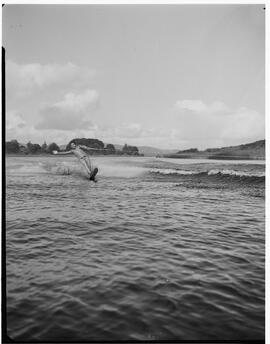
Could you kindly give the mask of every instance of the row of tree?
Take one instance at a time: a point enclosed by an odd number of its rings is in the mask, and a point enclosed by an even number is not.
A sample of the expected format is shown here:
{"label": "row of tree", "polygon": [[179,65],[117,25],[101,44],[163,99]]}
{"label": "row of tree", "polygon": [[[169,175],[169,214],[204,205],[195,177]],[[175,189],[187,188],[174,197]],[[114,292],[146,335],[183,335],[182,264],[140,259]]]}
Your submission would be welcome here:
{"label": "row of tree", "polygon": [[60,150],[59,146],[55,143],[54,142],[47,145],[45,141],[42,145],[41,145],[29,142],[25,145],[20,144],[17,140],[12,140],[5,143],[5,149],[6,153],[18,153],[31,154],[35,154],[46,153],[51,154],[53,150]]}
{"label": "row of tree", "polygon": [[137,147],[135,146],[130,146],[126,144],[123,146],[122,150],[117,150],[113,144],[108,144],[105,146],[103,142],[97,139],[77,138],[71,140],[66,147],[66,150],[69,150],[71,148],[71,144],[73,143],[86,146],[97,149],[97,151],[93,151],[93,154],[97,154],[99,153],[107,155],[107,154],[128,155],[139,155],[139,151]]}
{"label": "row of tree", "polygon": [[197,153],[198,151],[198,149],[196,148],[189,148],[191,149],[182,150],[178,151],[177,154],[184,153]]}
{"label": "row of tree", "polygon": [[[90,151],[90,154],[115,155],[139,155],[139,149],[135,146],[128,146],[126,143],[122,149],[123,150],[117,150],[113,144],[108,144],[105,146],[103,142],[97,139],[76,138],[70,141],[64,150],[67,151],[71,149],[71,143],[73,143],[87,146],[97,150]],[[6,153],[13,154],[21,153],[26,154],[51,154],[53,150],[60,151],[60,147],[54,142],[47,145],[45,141],[42,145],[29,142],[25,145],[20,144],[17,140],[12,140],[5,143],[5,149]]]}

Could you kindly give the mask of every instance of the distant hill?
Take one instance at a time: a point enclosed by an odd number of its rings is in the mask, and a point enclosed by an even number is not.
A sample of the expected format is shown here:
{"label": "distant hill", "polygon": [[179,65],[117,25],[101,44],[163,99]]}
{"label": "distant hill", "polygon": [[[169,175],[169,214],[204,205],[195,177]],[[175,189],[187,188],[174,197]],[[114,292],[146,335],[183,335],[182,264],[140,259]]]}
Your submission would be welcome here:
{"label": "distant hill", "polygon": [[243,144],[236,146],[222,147],[221,150],[229,150],[227,149],[236,150],[265,150],[265,140],[260,140],[251,143],[245,144]]}
{"label": "distant hill", "polygon": [[245,144],[243,144],[236,146],[223,147],[214,152],[213,156],[210,157],[212,158],[233,157],[237,158],[238,157],[250,159],[265,159],[265,140],[260,140],[251,143]]}
{"label": "distant hill", "polygon": [[176,152],[177,152],[177,150],[161,149],[153,147],[147,146],[138,146],[139,152],[145,155],[146,156],[153,156],[167,154],[172,154]]}
{"label": "distant hill", "polygon": [[219,148],[209,148],[203,151],[200,151],[195,148],[179,151],[175,154],[169,154],[164,156],[174,158],[198,158],[221,159],[265,159],[265,140],[260,140],[255,142],[235,146],[231,146]]}
{"label": "distant hill", "polygon": [[[162,149],[149,146],[137,146],[138,149],[140,154],[144,154],[144,156],[154,156],[168,154],[172,154],[177,152],[177,149]],[[123,146],[124,145],[114,144],[115,148],[118,150],[122,150]]]}

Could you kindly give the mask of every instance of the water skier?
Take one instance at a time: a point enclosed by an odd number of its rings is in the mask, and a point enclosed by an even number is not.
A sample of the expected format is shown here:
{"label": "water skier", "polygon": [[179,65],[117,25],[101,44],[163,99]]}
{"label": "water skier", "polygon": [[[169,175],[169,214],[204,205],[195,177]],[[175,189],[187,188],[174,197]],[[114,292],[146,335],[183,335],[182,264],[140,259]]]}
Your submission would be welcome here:
{"label": "water skier", "polygon": [[[83,151],[86,150],[96,150],[98,149],[88,147],[84,145],[77,145],[73,142],[70,144],[71,150],[64,152],[59,152],[55,150],[54,149],[53,154],[65,155],[66,154],[74,154],[79,161],[85,169],[87,172],[90,178],[90,180],[96,181],[95,178],[95,176],[92,177],[93,172],[97,169],[93,169],[92,166],[89,156]],[[95,174],[98,172],[96,170],[96,173]]]}

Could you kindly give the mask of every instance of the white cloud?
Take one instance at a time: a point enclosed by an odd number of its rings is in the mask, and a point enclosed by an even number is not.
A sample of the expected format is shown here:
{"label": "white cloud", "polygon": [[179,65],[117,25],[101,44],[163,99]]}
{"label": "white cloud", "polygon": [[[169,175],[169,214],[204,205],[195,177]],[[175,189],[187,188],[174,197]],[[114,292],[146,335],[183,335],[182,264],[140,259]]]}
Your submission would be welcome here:
{"label": "white cloud", "polygon": [[7,132],[9,132],[13,130],[24,128],[26,125],[26,123],[18,113],[17,111],[13,110],[9,111],[8,111],[6,115],[6,128]]}
{"label": "white cloud", "polygon": [[95,71],[88,68],[80,67],[74,64],[68,63],[63,65],[55,64],[49,64],[45,65],[37,64],[18,64],[12,61],[8,60],[6,64],[7,97],[16,98],[26,97],[37,92],[53,86],[59,87],[60,85],[63,87],[79,87],[87,85],[94,75]]}
{"label": "white cloud", "polygon": [[[22,128],[20,127],[14,128],[16,127],[12,127],[6,131],[6,138],[8,142],[13,139],[17,139],[21,143],[27,143],[29,140],[33,143],[37,143],[41,144],[45,141],[48,143],[54,142],[60,145],[62,144],[66,144],[75,137],[84,137],[84,130],[79,129],[75,129],[72,131],[53,129],[48,130],[36,129],[34,126],[28,125]],[[94,136],[89,136],[92,137]]]}
{"label": "white cloud", "polygon": [[213,102],[208,108],[208,111],[214,114],[222,113],[226,113],[229,114],[230,112],[230,108],[222,102],[218,101]]}
{"label": "white cloud", "polygon": [[124,124],[116,128],[114,128],[114,135],[117,137],[121,137],[127,139],[138,138],[142,136],[143,134],[143,129],[141,125],[137,123],[126,123],[128,124]]}
{"label": "white cloud", "polygon": [[217,101],[214,102],[208,105],[207,105],[200,100],[180,100],[182,101],[177,101],[175,104],[175,108],[179,110],[189,110],[193,112],[200,113],[211,113],[229,112],[230,110],[223,102]]}
{"label": "white cloud", "polygon": [[64,111],[73,111],[77,113],[80,112],[87,110],[89,108],[95,107],[98,101],[99,96],[97,91],[88,89],[83,92],[84,93],[76,94],[75,94],[71,92],[65,95],[63,100],[59,102],[55,103],[55,107],[56,107],[63,110]]}
{"label": "white cloud", "polygon": [[35,127],[37,129],[51,129],[64,130],[87,129],[92,127],[92,123],[89,119],[91,113],[97,105],[98,100],[99,96],[96,90],[90,90],[88,89],[79,94],[69,93],[64,96],[64,99],[53,104],[45,107],[40,110],[41,120]]}
{"label": "white cloud", "polygon": [[104,125],[95,127],[95,131],[85,131],[84,137],[95,137],[100,139],[107,143],[125,144],[126,143],[132,145],[139,146],[137,145],[151,146],[167,148],[167,147],[174,148],[178,146],[179,140],[176,143],[172,134],[172,130],[158,127],[146,128],[142,124],[138,123],[130,122],[132,123],[124,123],[120,126],[115,127],[115,126]]}
{"label": "white cloud", "polygon": [[230,123],[226,122],[223,129],[221,133],[221,138],[228,140],[235,137],[240,138],[247,140],[250,138],[253,139],[257,139],[264,138],[265,134],[265,123],[264,118],[261,114],[254,110],[249,109],[244,107],[242,107],[232,113]]}
{"label": "white cloud", "polygon": [[[35,131],[43,129],[54,129],[62,131],[84,128],[90,128],[92,125],[89,118],[97,106],[99,95],[97,91],[93,89],[93,78],[95,73],[93,69],[78,66],[72,63],[61,64],[40,64],[36,63],[28,64],[21,64],[8,60],[6,64],[6,76],[7,88],[6,92],[7,100],[7,132],[13,136],[23,137],[27,140],[37,136]],[[19,125],[24,127],[25,135],[21,129]],[[27,134],[32,136],[27,138]]]}
{"label": "white cloud", "polygon": [[16,110],[11,110],[6,112],[6,138],[8,141],[11,140],[16,139],[21,143],[25,143],[29,141],[29,140],[33,140],[36,139],[38,143],[39,141],[40,143],[42,134],[38,131],[31,125],[28,124]]}
{"label": "white cloud", "polygon": [[180,100],[182,101],[177,101],[175,105],[176,108],[182,110],[180,109],[190,110],[196,112],[201,112],[206,110],[206,106],[205,105],[202,101],[198,100]]}
{"label": "white cloud", "polygon": [[261,114],[254,110],[243,107],[236,109],[231,109],[221,102],[217,102],[207,105],[199,100],[183,100],[176,102],[175,107],[177,115],[177,120],[178,124],[176,128],[179,138],[189,141],[191,147],[196,145],[200,148],[205,148],[210,147],[216,144],[223,146],[249,142],[264,138],[265,134],[265,128],[264,115]]}

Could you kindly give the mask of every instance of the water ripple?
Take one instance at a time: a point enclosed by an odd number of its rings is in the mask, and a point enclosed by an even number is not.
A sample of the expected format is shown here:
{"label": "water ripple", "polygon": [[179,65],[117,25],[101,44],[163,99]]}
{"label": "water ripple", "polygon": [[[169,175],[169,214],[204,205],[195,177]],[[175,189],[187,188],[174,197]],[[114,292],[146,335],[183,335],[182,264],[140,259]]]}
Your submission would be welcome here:
{"label": "water ripple", "polygon": [[[154,160],[100,160],[101,167],[123,169],[116,179],[104,174],[96,185],[92,185],[78,173],[70,176],[41,172],[39,165],[36,174],[29,169],[39,159],[44,163],[50,158],[31,158],[27,161],[8,160],[6,199],[7,221],[6,225],[7,279],[7,323],[9,336],[18,341],[43,341],[148,340],[245,340],[264,339],[264,266],[265,262],[264,229],[264,184],[261,179],[243,178],[236,173],[229,178],[218,175],[200,175],[199,179],[190,174],[167,175],[141,172],[151,168],[175,168],[175,164]],[[263,165],[217,166],[185,163],[184,171],[229,170],[252,175],[263,173]],[[19,164],[27,164],[26,170]]]}

